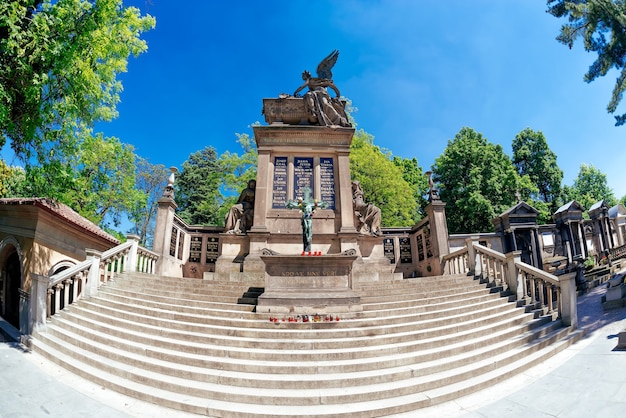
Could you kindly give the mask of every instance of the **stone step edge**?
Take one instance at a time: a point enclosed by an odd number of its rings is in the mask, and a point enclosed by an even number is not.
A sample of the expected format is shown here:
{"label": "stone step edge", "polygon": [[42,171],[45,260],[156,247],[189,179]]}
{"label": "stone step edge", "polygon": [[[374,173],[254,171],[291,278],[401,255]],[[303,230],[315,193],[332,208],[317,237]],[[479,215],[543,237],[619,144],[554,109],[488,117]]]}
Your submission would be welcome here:
{"label": "stone step edge", "polygon": [[[108,310],[118,314],[126,313],[131,314],[138,318],[158,318],[164,322],[184,324],[204,324],[208,321],[222,322],[224,324],[210,324],[216,327],[223,327],[227,325],[235,326],[239,329],[267,329],[267,321],[274,314],[256,314],[254,319],[225,317],[206,315],[181,313],[176,311],[167,311],[157,308],[139,308],[133,305],[120,303],[108,300],[107,305],[96,303],[100,300],[97,296],[89,299],[82,299],[77,306],[82,305],[90,306],[95,309]],[[449,319],[462,319],[469,316],[477,317],[483,313],[499,310],[503,311],[519,309],[513,304],[506,304],[474,310],[469,313],[465,312],[445,316],[450,309],[438,310],[431,312],[423,312],[409,315],[391,316],[379,318],[360,318],[357,313],[350,317],[345,314],[341,314],[342,322],[331,322],[307,323],[312,325],[319,324],[316,326],[335,329],[339,328],[346,329],[348,323],[352,328],[365,329],[372,329],[379,328],[384,329],[419,324],[427,324]],[[431,315],[439,311],[444,316],[431,318],[420,319],[420,314]],[[288,325],[295,327],[305,323],[281,323],[277,326]],[[393,319],[406,319],[406,321],[389,323],[384,323]],[[164,319],[163,314],[170,316]],[[141,309],[143,313],[136,312]]]}
{"label": "stone step edge", "polygon": [[[75,340],[83,347],[92,347],[91,349],[81,348],[81,350],[91,353],[98,352],[110,352],[113,356],[130,360],[134,368],[138,363],[143,368],[152,365],[153,369],[168,370],[172,373],[160,373],[167,376],[180,371],[186,372],[187,376],[207,374],[217,380],[229,379],[234,380],[239,379],[249,383],[244,387],[269,387],[274,381],[294,384],[293,379],[300,383],[307,382],[323,382],[325,387],[337,387],[347,384],[358,384],[358,380],[366,379],[384,374],[388,376],[405,374],[409,370],[413,373],[439,368],[442,364],[447,368],[451,368],[453,363],[459,364],[473,362],[482,357],[511,349],[522,344],[529,344],[538,339],[560,332],[565,328],[555,326],[551,323],[547,323],[540,329],[525,332],[514,337],[482,344],[486,338],[478,338],[462,343],[457,343],[455,347],[448,347],[449,355],[443,359],[432,359],[417,363],[411,366],[403,365],[357,371],[318,373],[278,374],[267,373],[261,374],[255,372],[249,373],[223,369],[213,369],[165,360],[164,356],[179,356],[179,351],[163,348],[159,350],[140,344],[133,344],[137,348],[159,352],[158,356],[148,356],[111,344],[109,345],[77,334],[61,327],[55,328],[53,333],[62,335],[66,337],[54,337],[62,341]],[[438,350],[432,349],[401,354],[391,353],[387,357],[392,364],[396,359],[418,355],[426,357]],[[206,360],[210,365],[214,359],[199,355],[187,354],[186,357],[195,357],[199,360]],[[380,357],[379,364],[387,362],[384,357]],[[344,362],[333,361],[339,366]],[[257,362],[254,364],[262,364],[268,362]],[[467,350],[460,350],[467,346]],[[77,344],[70,342],[73,346]],[[252,381],[256,382],[253,386]]]}
{"label": "stone step edge", "polygon": [[[179,305],[157,302],[152,302],[146,299],[134,298],[120,295],[101,292],[91,300],[101,301],[110,308],[117,306],[131,306],[135,312],[140,309],[158,312],[170,312],[177,315],[200,315],[210,318],[228,318],[234,316],[241,320],[249,320],[254,321],[259,319],[260,314],[249,311],[206,308],[202,307],[186,307]],[[378,311],[355,312],[353,320],[369,320],[376,319],[380,320],[406,318],[413,316],[428,316],[445,315],[449,313],[464,314],[477,309],[500,308],[508,303],[506,299],[497,297],[484,299],[479,297],[465,299],[466,303],[449,306],[436,305],[437,310],[427,311],[426,306],[418,306],[390,309],[383,311],[385,315],[381,316]]]}
{"label": "stone step edge", "polygon": [[[491,334],[483,334],[476,336],[469,332],[458,338],[453,338],[449,336],[434,338],[429,341],[408,342],[402,345],[398,344],[390,344],[373,347],[351,347],[344,349],[314,349],[306,350],[299,348],[294,348],[282,350],[276,349],[258,349],[246,347],[235,347],[237,348],[214,346],[214,351],[227,351],[231,353],[239,353],[238,357],[231,355],[226,356],[204,355],[177,349],[134,341],[127,338],[114,337],[103,332],[88,330],[89,335],[100,335],[113,342],[108,346],[114,347],[113,343],[117,341],[124,345],[135,346],[137,351],[149,349],[156,353],[181,355],[210,363],[228,363],[258,368],[270,364],[276,369],[294,369],[293,358],[300,358],[297,365],[301,368],[321,368],[320,359],[302,359],[306,356],[313,355],[321,355],[326,356],[341,353],[348,355],[357,352],[362,352],[361,356],[357,357],[328,360],[323,361],[324,368],[373,364],[375,366],[385,363],[389,359],[408,359],[419,354],[442,351],[438,347],[419,349],[420,345],[430,345],[432,341],[439,341],[444,344],[448,340],[461,340],[447,346],[475,344],[488,340],[497,334],[506,335],[511,332],[508,327],[498,327],[496,323],[490,326],[502,330]],[[523,332],[522,336],[517,336],[512,339],[522,339],[526,336],[536,334],[541,327],[551,325],[548,321],[536,327],[531,327],[523,323],[515,327],[516,332]],[[249,359],[251,351],[268,354],[268,355],[279,354],[289,358],[289,360],[259,359]],[[207,344],[195,344],[196,348],[208,352],[212,346]],[[363,355],[370,351],[374,354],[387,351],[392,354],[387,356],[379,355]],[[90,344],[92,340],[84,336],[75,339],[84,339]],[[398,350],[403,346],[410,348],[405,351]],[[84,330],[88,327],[76,325]],[[177,341],[175,338],[168,341]],[[74,332],[66,330],[69,334]],[[368,367],[372,370],[376,367]],[[161,338],[164,342],[168,340]],[[101,342],[97,344],[106,345]]]}
{"label": "stone step edge", "polygon": [[[418,387],[438,387],[445,386],[445,382],[458,382],[494,370],[501,365],[505,366],[514,361],[530,357],[536,352],[551,345],[540,346],[538,343],[501,353],[493,357],[443,372],[390,382],[351,387],[344,387],[339,390],[335,388],[294,389],[273,389],[255,388],[251,389],[239,387],[228,387],[222,384],[200,382],[172,376],[167,376],[141,369],[134,368],[129,370],[127,365],[110,360],[105,360],[98,359],[102,365],[101,369],[108,367],[115,367],[133,376],[132,381],[142,382],[153,381],[158,387],[171,386],[173,391],[183,393],[202,393],[202,396],[234,399],[243,398],[242,403],[265,404],[264,398],[288,407],[294,403],[301,406],[311,405],[311,402],[330,403],[338,405],[348,402],[358,402],[359,398],[371,397],[375,393],[378,400],[393,398],[393,394],[401,390],[409,394]],[[411,393],[420,393],[420,389]],[[95,362],[93,352],[91,357]]]}

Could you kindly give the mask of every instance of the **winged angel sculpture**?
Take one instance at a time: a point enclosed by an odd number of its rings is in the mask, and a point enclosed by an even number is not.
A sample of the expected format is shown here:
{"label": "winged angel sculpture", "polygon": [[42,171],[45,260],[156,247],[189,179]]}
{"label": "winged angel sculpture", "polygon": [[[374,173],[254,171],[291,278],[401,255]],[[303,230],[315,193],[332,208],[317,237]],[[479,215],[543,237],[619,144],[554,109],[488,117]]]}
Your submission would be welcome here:
{"label": "winged angel sculpture", "polygon": [[[350,127],[351,125],[346,115],[343,102],[341,102],[339,89],[335,86],[332,77],[332,69],[338,58],[339,54],[339,50],[335,50],[321,61],[317,68],[317,77],[312,77],[309,71],[305,70],[302,74],[302,78],[304,82],[294,93],[294,97],[301,97],[298,93],[308,86],[308,90],[304,95],[305,108],[309,116],[309,123],[324,126],[339,126]],[[331,98],[328,92],[327,88],[331,88],[335,93],[337,97]]]}

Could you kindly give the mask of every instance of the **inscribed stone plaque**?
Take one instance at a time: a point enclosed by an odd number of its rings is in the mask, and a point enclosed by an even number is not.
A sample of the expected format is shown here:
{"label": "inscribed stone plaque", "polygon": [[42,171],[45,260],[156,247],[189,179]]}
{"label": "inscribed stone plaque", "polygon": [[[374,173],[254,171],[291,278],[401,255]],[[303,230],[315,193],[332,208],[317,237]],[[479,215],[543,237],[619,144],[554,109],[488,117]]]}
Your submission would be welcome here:
{"label": "inscribed stone plaque", "polygon": [[202,241],[202,237],[198,236],[191,237],[190,242],[189,258],[189,262],[199,263],[201,260]]}
{"label": "inscribed stone plaque", "polygon": [[179,233],[180,236],[178,242],[178,251],[177,258],[181,260],[183,259],[183,248],[184,242],[183,233],[181,230]]}
{"label": "inscribed stone plaque", "polygon": [[399,238],[400,254],[400,262],[403,263],[412,263],[411,243],[409,238]]}
{"label": "inscribed stone plaque", "polygon": [[395,262],[395,256],[394,239],[392,238],[384,238],[383,240],[383,244],[384,256],[389,259],[392,264]]}
{"label": "inscribed stone plaque", "polygon": [[178,229],[176,227],[172,227],[172,230],[170,242],[170,253],[169,251],[170,256],[174,257],[176,254],[176,245],[178,233]]}
{"label": "inscribed stone plaque", "polygon": [[287,157],[275,157],[274,164],[273,195],[272,193],[272,208],[277,209],[281,209],[286,207],[287,197]]}
{"label": "inscribed stone plaque", "polygon": [[208,237],[206,247],[205,259],[207,264],[214,264],[218,258],[219,238],[215,237]]}
{"label": "inscribed stone plaque", "polygon": [[313,164],[313,158],[294,157],[294,198],[300,197],[304,198],[304,189],[309,188],[313,193],[314,189]]}
{"label": "inscribed stone plaque", "polygon": [[334,163],[333,158],[320,158],[320,177],[321,201],[326,203],[328,209],[335,210],[335,192],[334,169]]}
{"label": "inscribed stone plaque", "polygon": [[416,239],[417,241],[417,246],[418,258],[420,262],[424,260],[425,258],[424,252],[423,235],[419,234]]}

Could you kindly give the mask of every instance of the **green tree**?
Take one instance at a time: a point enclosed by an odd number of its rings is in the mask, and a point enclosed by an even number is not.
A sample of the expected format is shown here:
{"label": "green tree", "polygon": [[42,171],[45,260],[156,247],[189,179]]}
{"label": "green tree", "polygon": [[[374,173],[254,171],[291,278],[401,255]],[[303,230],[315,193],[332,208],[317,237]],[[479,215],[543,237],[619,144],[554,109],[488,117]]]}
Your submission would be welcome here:
{"label": "green tree", "polygon": [[428,203],[426,196],[429,190],[428,181],[423,171],[416,158],[409,159],[396,156],[394,156],[392,160],[394,164],[402,169],[403,178],[410,187],[413,199],[417,204],[412,215],[412,219],[414,223],[419,222],[426,214],[425,209]]}
{"label": "green tree", "polygon": [[116,116],[116,107],[122,87],[117,75],[126,71],[128,57],[145,51],[147,47],[140,34],[156,25],[151,16],[141,17],[138,9],[121,5],[123,0],[9,0],[0,3],[0,148],[9,139],[16,155],[31,164],[31,157],[43,165],[58,154],[72,154],[77,146],[76,131],[90,127],[97,121],[110,120]]}
{"label": "green tree", "polygon": [[568,200],[575,200],[579,203],[587,210],[594,204],[603,199],[610,207],[618,203],[614,195],[612,190],[608,185],[607,176],[598,169],[592,165],[581,164],[577,177],[571,187],[567,188],[567,194]]}
{"label": "green tree", "polygon": [[76,155],[59,165],[59,171],[49,169],[55,166],[49,165],[27,169],[27,176],[32,186],[30,195],[52,197],[66,204],[91,221],[104,227],[109,226],[109,222],[116,226],[120,224],[123,214],[128,213],[138,204],[145,203],[145,195],[135,187],[135,154],[132,146],[121,143],[116,137],[105,137],[100,133],[94,135],[87,132],[80,139],[81,145]]}
{"label": "green tree", "polygon": [[557,156],[549,147],[546,139],[542,132],[526,128],[515,136],[512,144],[513,154],[512,161],[520,177],[527,175],[538,191],[534,193],[530,193],[531,205],[540,211],[539,222],[544,223],[549,222],[551,213],[555,212],[562,203],[562,194],[561,185],[563,177],[563,171],[557,166]]}
{"label": "green tree", "polygon": [[136,164],[136,188],[144,193],[146,197],[145,201],[137,201],[134,207],[130,209],[129,217],[133,224],[131,232],[139,236],[141,244],[149,248],[152,248],[155,227],[156,217],[158,207],[157,202],[162,195],[168,180],[169,172],[163,164],[152,164],[146,159],[139,157]]}
{"label": "green tree", "polygon": [[256,143],[248,134],[236,134],[237,140],[243,151],[241,155],[227,151],[220,155],[218,161],[222,175],[220,188],[222,200],[220,208],[218,212],[219,225],[223,225],[225,216],[232,205],[236,203],[240,193],[246,187],[249,180],[256,179],[257,158]]}
{"label": "green tree", "polygon": [[453,140],[449,140],[446,149],[435,161],[433,168],[433,179],[438,185],[441,199],[447,204],[446,209],[449,233],[489,232],[493,230],[492,219],[516,203],[516,193],[520,190],[533,190],[528,177],[521,180],[510,159],[504,152],[501,146],[492,144],[480,134],[469,128],[463,127]]}
{"label": "green tree", "polygon": [[414,224],[413,216],[416,212],[417,204],[413,197],[413,192],[407,193],[412,188],[403,177],[403,169],[392,162],[392,154],[387,151],[383,152],[379,147],[373,144],[373,137],[361,129],[355,133],[350,150],[350,167],[353,180],[359,180],[365,195],[365,201],[381,208],[382,226],[408,226]]}
{"label": "green tree", "polygon": [[[597,52],[597,59],[592,63],[584,77],[585,82],[591,82],[599,77],[604,76],[613,68],[617,69],[619,73],[613,90],[611,99],[607,107],[608,112],[614,114],[626,89],[626,30],[626,3],[622,0],[548,0],[548,12],[558,18],[567,18],[568,22],[562,26],[557,40],[566,45],[571,49],[577,38],[582,37],[585,51]],[[626,121],[626,114],[616,115],[616,126],[623,125]]]}
{"label": "green tree", "polygon": [[222,204],[222,199],[219,189],[222,182],[222,174],[215,149],[211,147],[206,147],[201,150],[191,154],[183,164],[182,169],[176,180],[176,192],[175,197],[179,210],[178,215],[186,222],[193,225],[222,225],[224,220],[219,217],[219,211]]}

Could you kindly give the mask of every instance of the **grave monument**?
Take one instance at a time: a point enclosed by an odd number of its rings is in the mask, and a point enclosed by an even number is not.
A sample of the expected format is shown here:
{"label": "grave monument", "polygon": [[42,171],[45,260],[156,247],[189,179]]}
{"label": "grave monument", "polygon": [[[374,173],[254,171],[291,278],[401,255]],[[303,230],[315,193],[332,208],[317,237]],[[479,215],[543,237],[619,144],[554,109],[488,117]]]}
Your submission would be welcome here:
{"label": "grave monument", "polygon": [[[355,131],[345,112],[345,104],[332,78],[332,70],[340,53],[334,50],[317,66],[317,78],[305,70],[302,75],[303,83],[293,93],[263,100],[263,114],[268,125],[253,127],[258,153],[258,162],[252,223],[245,233],[226,233],[221,236],[221,255],[216,264],[216,275],[227,275],[231,272],[240,272],[265,279],[265,291],[258,299],[257,312],[297,312],[301,313],[352,312],[362,309],[357,293],[353,290],[355,282],[402,279],[402,274],[394,272],[394,265],[385,257],[380,229],[380,209],[361,200],[355,205],[349,160],[350,146]],[[293,211],[304,201],[315,205],[315,210],[305,214],[302,209]]]}

